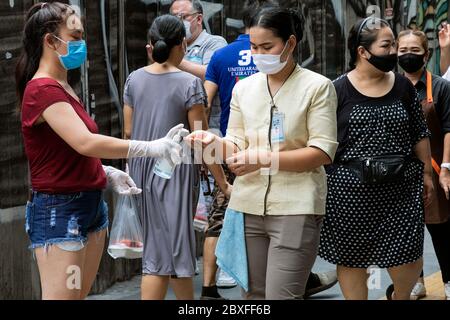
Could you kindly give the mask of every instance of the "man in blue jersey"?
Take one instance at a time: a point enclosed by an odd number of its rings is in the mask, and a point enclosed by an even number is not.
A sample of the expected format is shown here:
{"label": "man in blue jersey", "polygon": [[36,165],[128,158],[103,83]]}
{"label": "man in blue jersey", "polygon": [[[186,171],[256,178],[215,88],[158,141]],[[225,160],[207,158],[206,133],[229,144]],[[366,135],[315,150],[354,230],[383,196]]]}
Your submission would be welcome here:
{"label": "man in blue jersey", "polygon": [[[245,34],[240,35],[233,43],[215,52],[207,68],[205,86],[208,98],[208,108],[213,102],[212,98],[219,92],[221,108],[220,127],[221,134],[225,137],[230,113],[230,105],[233,89],[237,82],[252,75],[258,71],[252,59],[249,31],[253,14],[261,6],[277,6],[277,2],[270,0],[247,0],[244,8],[243,19],[245,30]],[[216,289],[236,286],[235,281],[221,271],[216,284],[216,275],[217,269],[215,253],[216,245],[221,232],[225,213],[229,200],[216,184],[213,194],[214,199],[208,219],[208,227],[205,238],[203,254],[203,284],[201,300],[223,299]],[[305,297],[312,295],[327,289],[337,283],[336,271],[318,274],[311,273],[307,284]],[[226,165],[222,165],[229,184],[232,185],[235,177]]]}
{"label": "man in blue jersey", "polygon": [[225,47],[215,52],[207,69],[206,75],[205,88],[209,97],[214,92],[219,93],[222,109],[220,120],[220,132],[225,137],[227,128],[230,111],[230,105],[233,88],[237,82],[258,72],[251,55],[250,42],[250,35],[247,33],[239,36],[236,41]]}

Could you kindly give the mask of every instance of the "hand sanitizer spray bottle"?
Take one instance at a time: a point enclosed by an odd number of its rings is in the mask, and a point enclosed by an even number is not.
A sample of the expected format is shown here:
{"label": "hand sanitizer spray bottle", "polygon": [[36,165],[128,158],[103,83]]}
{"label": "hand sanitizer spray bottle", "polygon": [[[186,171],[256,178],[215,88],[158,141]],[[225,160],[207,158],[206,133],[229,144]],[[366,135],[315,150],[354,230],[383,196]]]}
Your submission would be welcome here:
{"label": "hand sanitizer spray bottle", "polygon": [[[165,159],[159,159],[156,164],[153,171],[156,175],[164,179],[170,180],[177,164],[176,164],[169,160]],[[183,130],[173,138],[173,140],[181,145],[182,145],[185,136],[186,137],[189,133],[189,131],[185,130]]]}

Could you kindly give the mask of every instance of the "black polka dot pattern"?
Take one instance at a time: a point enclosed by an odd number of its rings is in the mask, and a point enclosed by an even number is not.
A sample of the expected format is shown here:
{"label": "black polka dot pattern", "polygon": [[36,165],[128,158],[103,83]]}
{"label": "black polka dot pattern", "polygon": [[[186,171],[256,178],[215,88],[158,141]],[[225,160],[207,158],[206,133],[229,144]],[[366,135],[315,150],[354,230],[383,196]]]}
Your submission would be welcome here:
{"label": "black polka dot pattern", "polygon": [[[371,266],[377,266],[381,268],[389,268],[414,262],[423,256],[424,232],[423,184],[423,163],[418,160],[409,163],[403,179],[393,183],[378,185],[363,184],[352,170],[343,166],[334,166],[335,169],[328,173],[328,192],[325,218],[321,233],[321,240],[319,255],[330,263],[355,268],[367,268]],[[348,121],[348,143],[340,159],[341,161],[395,153],[412,154],[414,145],[429,134],[416,97],[414,104],[415,111],[408,112],[402,101],[393,99],[388,103],[354,105]]]}

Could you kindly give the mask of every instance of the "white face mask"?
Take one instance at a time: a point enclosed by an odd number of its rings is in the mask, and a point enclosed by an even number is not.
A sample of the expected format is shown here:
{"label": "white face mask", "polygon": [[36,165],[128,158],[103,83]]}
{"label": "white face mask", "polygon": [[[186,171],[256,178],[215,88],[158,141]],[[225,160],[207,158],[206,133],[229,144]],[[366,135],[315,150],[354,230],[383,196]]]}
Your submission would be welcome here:
{"label": "white face mask", "polygon": [[185,27],[186,33],[186,39],[188,40],[192,38],[191,26],[191,22],[186,20],[183,21]]}
{"label": "white face mask", "polygon": [[287,64],[288,60],[287,58],[285,62],[281,62],[281,58],[285,51],[287,47],[287,42],[285,47],[280,55],[264,54],[252,54],[254,64],[255,64],[258,70],[262,73],[269,75],[278,74]]}

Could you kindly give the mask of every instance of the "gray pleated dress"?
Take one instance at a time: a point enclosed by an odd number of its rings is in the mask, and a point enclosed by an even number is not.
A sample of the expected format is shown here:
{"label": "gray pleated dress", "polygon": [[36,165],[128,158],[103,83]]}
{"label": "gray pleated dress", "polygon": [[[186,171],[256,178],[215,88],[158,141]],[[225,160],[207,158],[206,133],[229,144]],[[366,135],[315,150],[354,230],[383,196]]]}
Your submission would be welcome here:
{"label": "gray pleated dress", "polygon": [[[196,251],[193,221],[198,200],[199,186],[199,166],[191,164],[183,164],[177,167],[171,179],[167,180],[160,178],[152,172],[158,159],[134,159],[129,161],[130,167],[130,174],[138,187],[143,189],[142,196],[138,197],[138,206],[143,226],[144,241],[143,270],[143,275],[175,276],[180,278],[191,277],[195,276]],[[133,117],[132,140],[139,140],[150,141],[159,139],[164,137],[172,127],[182,123],[189,129],[188,112],[191,107],[198,104],[206,104],[206,95],[200,79],[184,72],[161,74],[151,74],[142,68],[130,74],[125,87],[124,102],[133,108]]]}

